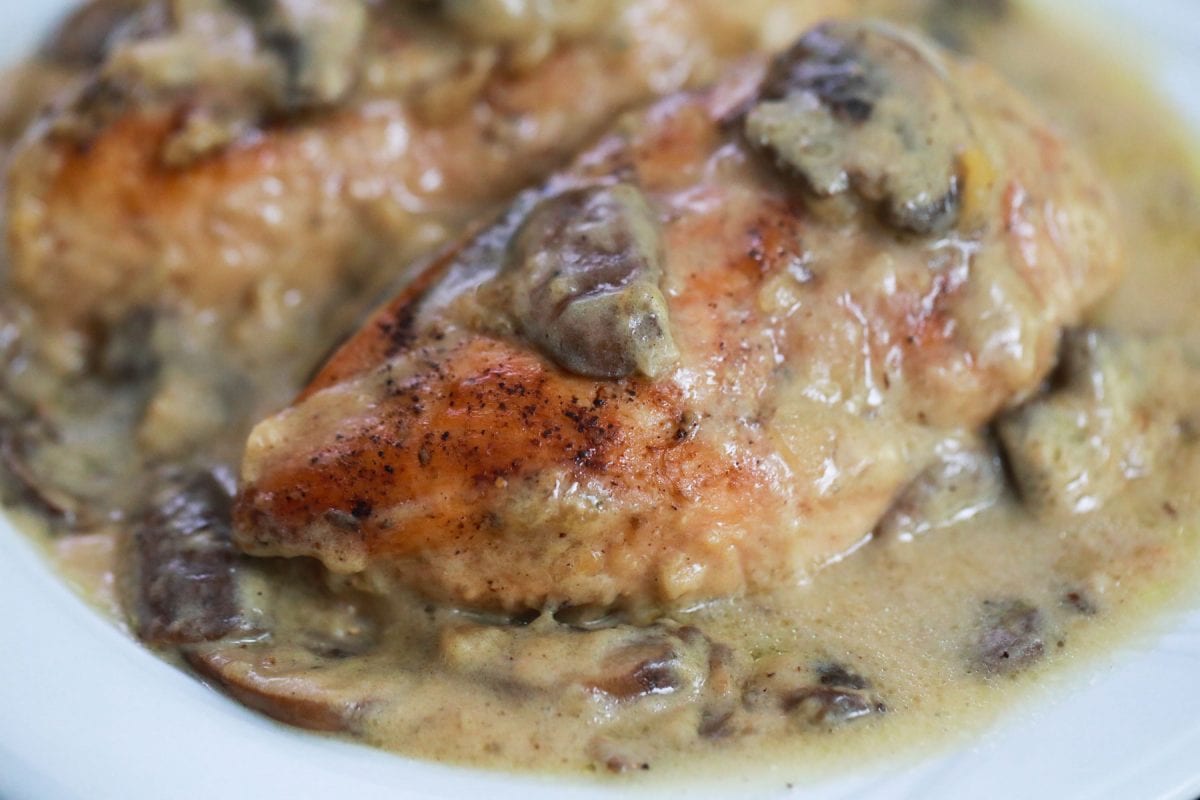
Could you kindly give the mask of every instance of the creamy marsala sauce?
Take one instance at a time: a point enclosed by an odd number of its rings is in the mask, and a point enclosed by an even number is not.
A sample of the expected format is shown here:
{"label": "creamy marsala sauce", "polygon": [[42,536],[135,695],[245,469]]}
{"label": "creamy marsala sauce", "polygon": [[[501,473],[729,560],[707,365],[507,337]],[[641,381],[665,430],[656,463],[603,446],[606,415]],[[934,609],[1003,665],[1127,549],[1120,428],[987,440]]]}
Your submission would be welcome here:
{"label": "creamy marsala sauce", "polygon": [[98,0],[72,15],[29,62],[12,67],[0,96],[0,154],[6,161],[0,446],[6,502],[73,588],[148,646],[249,706],[286,722],[422,758],[534,771],[657,774],[772,763],[840,765],[975,729],[1048,675],[1146,629],[1196,574],[1200,495],[1200,172],[1184,132],[1130,71],[1064,25],[1002,0],[500,3],[330,0],[313,4]]}

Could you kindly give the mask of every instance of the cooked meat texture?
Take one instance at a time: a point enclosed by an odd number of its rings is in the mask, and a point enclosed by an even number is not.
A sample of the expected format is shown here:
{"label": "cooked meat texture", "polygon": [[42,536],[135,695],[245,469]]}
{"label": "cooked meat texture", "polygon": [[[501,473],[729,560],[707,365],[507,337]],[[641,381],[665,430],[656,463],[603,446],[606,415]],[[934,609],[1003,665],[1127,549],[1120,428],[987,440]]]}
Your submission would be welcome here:
{"label": "cooked meat texture", "polygon": [[162,357],[139,443],[157,454],[176,456],[228,426],[232,411],[189,418],[180,397],[196,397],[196,409],[227,390],[205,379],[241,370],[252,381],[286,384],[274,405],[291,395],[336,340],[410,273],[408,263],[437,246],[467,221],[544,177],[616,112],[653,94],[708,77],[713,64],[751,45],[751,25],[731,26],[713,4],[623,0],[587,35],[573,29],[551,37],[536,57],[466,30],[451,11],[422,3],[364,3],[354,0],[243,3],[230,0],[179,0],[142,4],[101,2],[70,19],[44,48],[62,61],[94,63],[91,79],[27,132],[7,168],[8,301],[31,308],[27,343],[36,361],[72,380],[91,369],[110,330],[150,308],[155,322],[141,345]]}
{"label": "cooked meat texture", "polygon": [[[478,608],[513,610],[565,604],[645,610],[792,582],[847,552],[868,535],[902,489],[935,460],[937,441],[976,427],[1034,391],[1054,364],[1059,333],[1115,281],[1118,258],[1107,194],[1081,158],[992,72],[922,45],[920,60],[886,43],[910,37],[874,23],[827,25],[810,34],[871,62],[867,75],[888,76],[892,70],[931,70],[970,126],[958,126],[952,161],[960,199],[950,229],[918,237],[867,202],[836,216],[811,211],[811,188],[778,160],[777,141],[745,135],[762,103],[775,104],[772,78],[809,50],[793,47],[767,71],[764,63],[733,74],[709,92],[671,96],[626,121],[540,190],[523,195],[501,219],[444,257],[337,353],[292,407],[258,425],[248,441],[235,511],[235,541],[251,555],[313,556],[377,592],[405,586],[436,600]],[[616,207],[615,195],[640,197],[623,211],[649,217],[617,228],[653,227],[655,234],[591,240],[546,236],[547,280],[575,285],[577,270],[621,260],[614,274],[634,274],[654,246],[661,248],[661,294],[676,355],[653,380],[631,365],[607,380],[573,373],[577,362],[512,320],[511,272],[529,269],[527,227],[553,203],[568,217],[590,207]],[[517,323],[570,314],[597,293],[573,294],[547,291],[557,305]],[[905,176],[931,161],[919,138],[895,157],[894,169]],[[893,129],[890,103],[853,124]],[[925,78],[893,76],[888,86],[935,91]],[[612,331],[616,302],[608,302],[595,331]],[[578,341],[569,347],[604,349],[612,340]],[[619,281],[598,291],[623,292]]]}
{"label": "cooked meat texture", "polygon": [[[82,329],[93,322],[118,319],[140,304],[218,314],[232,323],[250,314],[260,334],[280,326],[271,313],[304,318],[333,285],[361,273],[364,239],[391,269],[438,238],[438,228],[474,216],[561,159],[615,110],[650,93],[648,67],[662,59],[651,35],[635,37],[632,47],[616,47],[616,31],[570,42],[525,71],[498,68],[494,49],[469,43],[434,15],[395,8],[375,11],[368,31],[343,37],[360,42],[356,63],[343,69],[342,79],[310,79],[315,85],[338,84],[340,90],[313,91],[330,107],[322,114],[283,118],[265,95],[299,92],[267,85],[231,99],[217,93],[276,78],[278,14],[247,20],[234,11],[242,5],[214,1],[182,3],[168,29],[125,42],[109,55],[90,87],[49,122],[32,130],[11,168],[8,203],[13,287],[30,298],[48,319]],[[234,139],[173,168],[164,163],[163,147],[191,125],[218,127],[235,102],[267,104]],[[703,15],[684,6],[649,15],[650,26],[672,24],[693,35],[704,56],[724,46],[721,33],[703,28]],[[314,4],[337,25],[363,28],[347,20],[358,3],[327,0]],[[211,118],[204,122],[189,121],[197,105]],[[64,284],[78,288],[67,298],[59,290]]]}
{"label": "cooked meat texture", "polygon": [[1109,331],[1085,329],[1070,332],[1064,339],[1060,361],[1048,391],[1000,417],[995,427],[1024,502],[1039,515],[1053,517],[1096,511],[1135,481],[1161,467],[1196,430],[1194,403],[1200,388],[1200,363],[1178,339],[1124,335]]}

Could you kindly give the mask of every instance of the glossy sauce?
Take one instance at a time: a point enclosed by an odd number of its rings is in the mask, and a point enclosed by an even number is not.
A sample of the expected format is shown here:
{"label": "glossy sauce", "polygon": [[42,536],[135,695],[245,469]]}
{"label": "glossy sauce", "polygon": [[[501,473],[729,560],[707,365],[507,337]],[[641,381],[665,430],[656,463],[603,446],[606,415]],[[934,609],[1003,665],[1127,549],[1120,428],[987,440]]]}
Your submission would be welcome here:
{"label": "glossy sauce", "polygon": [[[328,728],[350,727],[353,738],[408,755],[501,768],[681,774],[704,764],[718,772],[747,763],[846,767],[876,754],[942,741],[976,729],[1053,671],[1102,654],[1123,639],[1152,631],[1165,607],[1185,597],[1200,554],[1200,445],[1190,436],[1149,474],[1135,479],[1099,512],[1049,519],[1032,514],[1011,493],[964,482],[981,500],[930,524],[889,527],[797,588],[678,611],[661,633],[679,655],[678,677],[667,680],[635,671],[639,684],[628,691],[605,676],[574,678],[611,654],[606,639],[639,634],[570,631],[593,621],[554,621],[547,615],[519,627],[428,605],[412,597],[368,598],[338,580],[314,578],[309,564],[264,563],[249,566],[239,588],[250,615],[274,631],[270,647],[198,646],[188,656],[243,659],[250,673],[298,680],[296,693],[314,691],[354,709],[350,726],[332,718]],[[1130,264],[1122,284],[1089,323],[1123,334],[1162,334],[1200,348],[1200,175],[1193,145],[1164,108],[1121,65],[1104,61],[1102,51],[1019,8],[999,19],[969,17],[953,31],[971,52],[1009,77],[1088,151],[1115,190]],[[43,539],[65,578],[106,613],[120,614],[113,578],[117,533]],[[738,673],[751,676],[735,707],[710,709],[688,694],[691,674],[719,675],[721,655],[726,647]],[[981,664],[981,616],[1010,614],[1014,668]],[[790,39],[789,20],[807,24],[782,3],[765,15],[764,40],[773,46]],[[867,4],[903,21],[928,21],[923,3]],[[337,649],[321,654],[306,643],[314,630],[336,632]],[[1178,394],[1163,398],[1166,405],[1188,418],[1192,398]],[[813,685],[855,696],[830,707]],[[1036,653],[1019,629],[1036,626]],[[783,715],[776,708],[778,697],[795,698]]]}

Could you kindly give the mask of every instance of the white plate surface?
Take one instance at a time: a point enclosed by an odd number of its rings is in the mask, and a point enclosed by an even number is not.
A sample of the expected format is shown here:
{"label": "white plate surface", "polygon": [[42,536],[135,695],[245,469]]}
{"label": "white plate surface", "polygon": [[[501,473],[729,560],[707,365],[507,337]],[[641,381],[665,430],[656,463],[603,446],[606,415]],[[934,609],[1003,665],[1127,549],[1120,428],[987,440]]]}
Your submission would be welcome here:
{"label": "white plate surface", "polygon": [[[1106,662],[1054,679],[1062,697],[1049,704],[1024,703],[980,738],[950,752],[915,764],[879,765],[853,777],[786,788],[786,773],[749,780],[730,775],[727,783],[646,789],[509,776],[416,762],[287,729],[244,709],[146,652],[96,615],[59,582],[26,540],[0,517],[0,800],[86,800],[294,798],[485,798],[489,800],[603,798],[641,794],[657,797],[802,797],[817,800],[857,797],[986,800],[990,798],[1152,798],[1190,800],[1200,795],[1200,610],[1170,618],[1162,634],[1125,647]],[[1134,49],[1159,86],[1193,122],[1200,141],[1200,0],[1042,0],[1044,5],[1071,12]],[[26,50],[70,0],[0,0],[0,61],[10,61]]]}

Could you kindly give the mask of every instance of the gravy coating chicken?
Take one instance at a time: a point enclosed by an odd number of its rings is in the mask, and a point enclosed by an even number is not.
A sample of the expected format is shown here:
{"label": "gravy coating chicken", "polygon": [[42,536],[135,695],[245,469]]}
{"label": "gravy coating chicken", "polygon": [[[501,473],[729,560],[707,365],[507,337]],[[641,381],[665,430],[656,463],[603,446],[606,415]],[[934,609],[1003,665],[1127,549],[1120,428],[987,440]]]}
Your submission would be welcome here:
{"label": "gravy coating chicken", "polygon": [[[94,0],[67,18],[14,80],[0,132],[3,137],[5,254],[0,322],[0,358],[6,366],[0,412],[0,471],[6,494],[51,515],[61,530],[97,531],[113,520],[137,518],[174,479],[163,475],[163,464],[185,464],[201,471],[236,463],[252,423],[287,403],[331,350],[372,308],[412,277],[420,261],[472,219],[508,202],[517,191],[544,178],[623,108],[665,91],[712,80],[718,67],[756,44],[759,20],[752,9],[711,2],[632,0],[579,3],[475,3],[193,0]],[[840,8],[847,0],[820,0],[800,16]]]}
{"label": "gravy coating chicken", "polygon": [[[112,342],[131,338],[155,368],[142,377],[151,387],[134,418],[138,445],[150,457],[184,457],[228,428],[263,414],[291,396],[334,341],[412,273],[407,265],[562,162],[616,112],[655,93],[711,78],[714,65],[748,47],[755,32],[711,3],[626,1],[580,4],[485,4],[468,13],[467,4],[346,0],[253,3],[234,0],[97,0],[70,18],[44,48],[43,61],[77,71],[73,89],[25,133],[7,161],[6,228],[10,316],[21,320],[27,357],[72,381],[94,372]],[[25,385],[33,405],[62,390],[58,384],[38,392]]]}
{"label": "gravy coating chicken", "polygon": [[1035,391],[1054,364],[1060,333],[1116,282],[1120,260],[1109,197],[1084,159],[995,74],[881,22],[823,23],[770,62],[750,62],[708,91],[673,95],[627,118],[543,186],[520,196],[503,216],[453,247],[333,356],[292,407],[259,424],[248,441],[235,511],[235,542],[253,556],[311,556],[375,592],[412,591],[436,601],[490,612],[592,605],[635,613],[795,583],[864,542],[901,491],[934,460],[939,442],[975,429]]}

